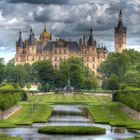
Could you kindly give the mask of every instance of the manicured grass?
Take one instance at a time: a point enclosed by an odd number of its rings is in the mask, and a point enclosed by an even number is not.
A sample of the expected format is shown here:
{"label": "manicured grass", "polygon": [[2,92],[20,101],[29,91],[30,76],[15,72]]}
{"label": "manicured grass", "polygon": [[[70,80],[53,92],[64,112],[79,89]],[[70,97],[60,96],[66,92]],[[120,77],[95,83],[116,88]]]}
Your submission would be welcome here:
{"label": "manicured grass", "polygon": [[24,140],[22,138],[18,137],[12,137],[6,134],[2,134],[1,132],[0,136],[0,140]]}
{"label": "manicured grass", "polygon": [[61,94],[54,94],[48,95],[50,94],[46,95],[48,94],[44,95],[36,96],[31,96],[30,95],[29,100],[33,102],[38,101],[42,104],[52,104],[50,103],[55,104],[53,103],[57,104],[55,103],[60,104],[92,104],[96,105],[97,104],[101,104],[103,100],[104,101],[110,102],[112,100],[108,97],[106,97],[94,96],[94,94],[92,95],[77,94],[76,96],[76,94],[72,96],[69,96]]}
{"label": "manicured grass", "polygon": [[4,128],[8,127],[8,128],[13,126],[14,128],[17,125],[27,125],[31,124],[35,122],[47,122],[48,119],[52,112],[52,108],[48,107],[45,105],[38,105],[35,109],[33,106],[35,105],[29,104],[22,104],[22,108],[11,116],[11,117],[6,120],[4,120],[0,121],[0,127],[6,127]]}
{"label": "manicured grass", "polygon": [[113,126],[125,126],[129,127],[130,125],[133,126],[137,124],[138,124],[139,128],[140,126],[140,121],[136,121],[131,118],[124,113],[120,110],[120,104],[118,103],[111,103],[104,105],[100,105],[90,106],[89,109],[90,112],[92,117],[96,123],[105,123],[109,124]]}
{"label": "manicured grass", "polygon": [[140,130],[140,122],[136,124],[129,125],[127,128],[130,129]]}
{"label": "manicured grass", "polygon": [[46,126],[48,127],[43,127],[39,128],[38,132],[40,133],[51,134],[57,134],[72,135],[84,135],[89,134],[87,135],[91,134],[89,135],[105,134],[105,129],[97,127],[89,126]]}
{"label": "manicured grass", "polygon": [[140,135],[136,135],[138,136],[135,136],[135,138],[128,138],[122,140],[140,140]]}

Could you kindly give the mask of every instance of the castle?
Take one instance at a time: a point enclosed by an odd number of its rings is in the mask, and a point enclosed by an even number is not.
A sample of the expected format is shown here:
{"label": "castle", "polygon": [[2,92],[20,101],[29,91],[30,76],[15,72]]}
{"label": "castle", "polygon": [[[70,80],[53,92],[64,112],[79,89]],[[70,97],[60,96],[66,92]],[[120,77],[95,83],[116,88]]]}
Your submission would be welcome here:
{"label": "castle", "polygon": [[[45,60],[51,60],[53,65],[55,68],[59,68],[59,65],[62,59],[66,59],[71,57],[75,57],[82,58],[85,65],[95,72],[96,74],[96,70],[99,66],[106,58],[108,54],[108,51],[106,47],[97,47],[97,45],[96,41],[93,37],[93,30],[91,27],[90,31],[88,41],[86,41],[85,34],[82,39],[79,39],[79,43],[75,41],[69,40],[68,41],[60,38],[61,39],[52,40],[52,34],[50,34],[47,30],[45,25],[44,30],[40,35],[40,36],[39,40],[36,39],[33,31],[31,27],[30,32],[30,34],[28,39],[24,41],[23,40],[21,30],[19,33],[19,38],[17,42],[16,43],[16,51],[15,60],[16,64],[21,64],[28,63],[32,64],[36,61]],[[121,53],[126,47],[126,31],[127,31],[126,27],[124,27],[122,19],[122,12],[120,9],[119,17],[119,21],[117,27],[115,27],[115,52],[117,52]]]}

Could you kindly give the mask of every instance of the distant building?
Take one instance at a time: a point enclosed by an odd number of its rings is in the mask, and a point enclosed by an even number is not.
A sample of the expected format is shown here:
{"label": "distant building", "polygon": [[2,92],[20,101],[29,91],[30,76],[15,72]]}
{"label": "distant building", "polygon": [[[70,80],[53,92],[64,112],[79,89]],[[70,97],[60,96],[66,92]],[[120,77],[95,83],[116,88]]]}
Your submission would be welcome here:
{"label": "distant building", "polygon": [[[95,72],[96,74],[96,71],[99,66],[106,58],[108,54],[108,51],[106,47],[97,47],[97,45],[96,41],[93,37],[93,30],[91,27],[90,31],[88,41],[86,41],[85,34],[82,39],[79,39],[79,43],[75,41],[69,40],[69,41],[62,39],[52,40],[52,34],[50,34],[47,30],[45,25],[44,30],[40,35],[40,36],[39,40],[36,39],[33,31],[31,27],[29,37],[27,40],[23,41],[22,34],[21,30],[19,33],[19,38],[17,42],[16,43],[16,51],[15,60],[16,64],[20,64],[29,63],[31,64],[37,61],[44,60],[51,60],[53,65],[55,68],[59,68],[59,65],[62,59],[67,59],[71,57],[75,57],[82,58],[85,65]],[[126,27],[124,27],[122,19],[122,13],[120,10],[119,21],[118,25],[115,29],[115,52],[122,52],[122,50],[126,48]]]}
{"label": "distant building", "polygon": [[115,27],[114,33],[115,31],[114,35],[115,33],[115,52],[119,52],[120,54],[125,48],[126,50],[126,40],[127,28],[124,26],[122,18],[122,12],[120,9],[119,17],[119,21],[117,27]]}

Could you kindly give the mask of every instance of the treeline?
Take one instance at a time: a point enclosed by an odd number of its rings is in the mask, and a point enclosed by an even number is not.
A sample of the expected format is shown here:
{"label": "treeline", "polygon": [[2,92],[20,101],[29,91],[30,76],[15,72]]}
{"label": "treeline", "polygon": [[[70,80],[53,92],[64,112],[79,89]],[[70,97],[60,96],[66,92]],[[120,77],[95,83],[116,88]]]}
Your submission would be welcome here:
{"label": "treeline", "polygon": [[138,111],[139,113],[140,111],[140,89],[138,90],[133,90],[129,89],[129,90],[118,91],[116,92],[117,96],[117,100],[128,106],[133,109]]}
{"label": "treeline", "polygon": [[[28,99],[26,92],[23,90],[16,88],[11,84],[5,84],[7,85],[2,85],[0,88],[0,109],[3,111],[15,105],[20,101],[24,101]],[[13,87],[11,88],[6,88],[8,87]]]}
{"label": "treeline", "polygon": [[41,91],[45,91],[54,90],[65,87],[67,85],[67,81],[69,80],[72,87],[73,87],[77,90],[82,89],[96,89],[98,86],[98,80],[93,71],[92,71],[85,66],[82,60],[82,59],[72,57],[66,60],[62,60],[60,64],[60,68],[59,69],[55,69],[52,64],[52,62],[48,60],[35,62],[32,65],[28,64],[20,65],[16,65],[15,66],[14,61],[10,61],[6,64],[5,64],[3,59],[0,59],[0,83],[17,83],[22,87],[26,86],[30,89],[30,83],[37,83],[38,87]]}
{"label": "treeline", "polygon": [[102,87],[103,89],[112,90],[118,90],[122,84],[135,85],[137,86],[135,87],[140,87],[140,52],[136,51],[132,49],[128,50],[125,50],[121,53],[110,53],[107,58],[100,66],[98,69],[99,74],[100,72],[100,77],[102,81]]}

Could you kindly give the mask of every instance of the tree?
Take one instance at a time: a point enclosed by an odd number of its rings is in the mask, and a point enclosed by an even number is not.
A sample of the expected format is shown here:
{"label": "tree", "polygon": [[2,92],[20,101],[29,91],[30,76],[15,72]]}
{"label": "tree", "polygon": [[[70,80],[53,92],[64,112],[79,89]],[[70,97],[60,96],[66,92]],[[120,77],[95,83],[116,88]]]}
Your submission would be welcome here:
{"label": "tree", "polygon": [[77,90],[81,89],[85,89],[85,88],[87,89],[96,88],[98,84],[97,79],[93,72],[89,68],[85,67],[83,62],[82,59],[78,58],[75,58],[73,57],[66,60],[63,60],[60,64],[60,69],[59,73],[60,77],[59,76],[60,80],[60,81],[64,81],[60,83],[62,84],[61,87],[63,87],[67,85],[67,80],[70,80],[71,84],[71,86],[72,86]]}
{"label": "tree", "polygon": [[123,80],[124,78],[123,82],[126,84],[132,85],[133,84],[138,86],[139,88],[140,86],[140,72],[134,71],[129,71],[125,74]]}
{"label": "tree", "polygon": [[13,62],[9,61],[11,62],[7,63],[6,68],[6,82],[11,83],[17,83],[22,87],[23,87],[27,84],[28,80],[28,74],[24,66],[25,65],[15,65]]}
{"label": "tree", "polygon": [[128,54],[122,53],[110,53],[107,58],[100,66],[98,69],[98,70],[102,75],[104,77],[108,77],[108,78],[112,75],[116,75],[119,79],[120,84],[122,82],[122,78],[125,73],[129,68],[131,64],[130,62],[130,58],[129,58]]}
{"label": "tree", "polygon": [[112,90],[112,91],[120,89],[119,88],[119,80],[117,76],[114,75],[110,76],[110,77],[103,80],[103,84],[102,85],[103,89]]}
{"label": "tree", "polygon": [[38,81],[41,85],[41,89],[44,91],[48,91],[49,89],[53,89],[55,84],[55,71],[51,62],[52,61],[46,60],[44,61],[39,61],[34,63],[33,66],[33,71],[35,72],[33,72],[36,77],[37,83]]}
{"label": "tree", "polygon": [[2,58],[0,58],[0,85],[5,79],[5,68],[4,59]]}

